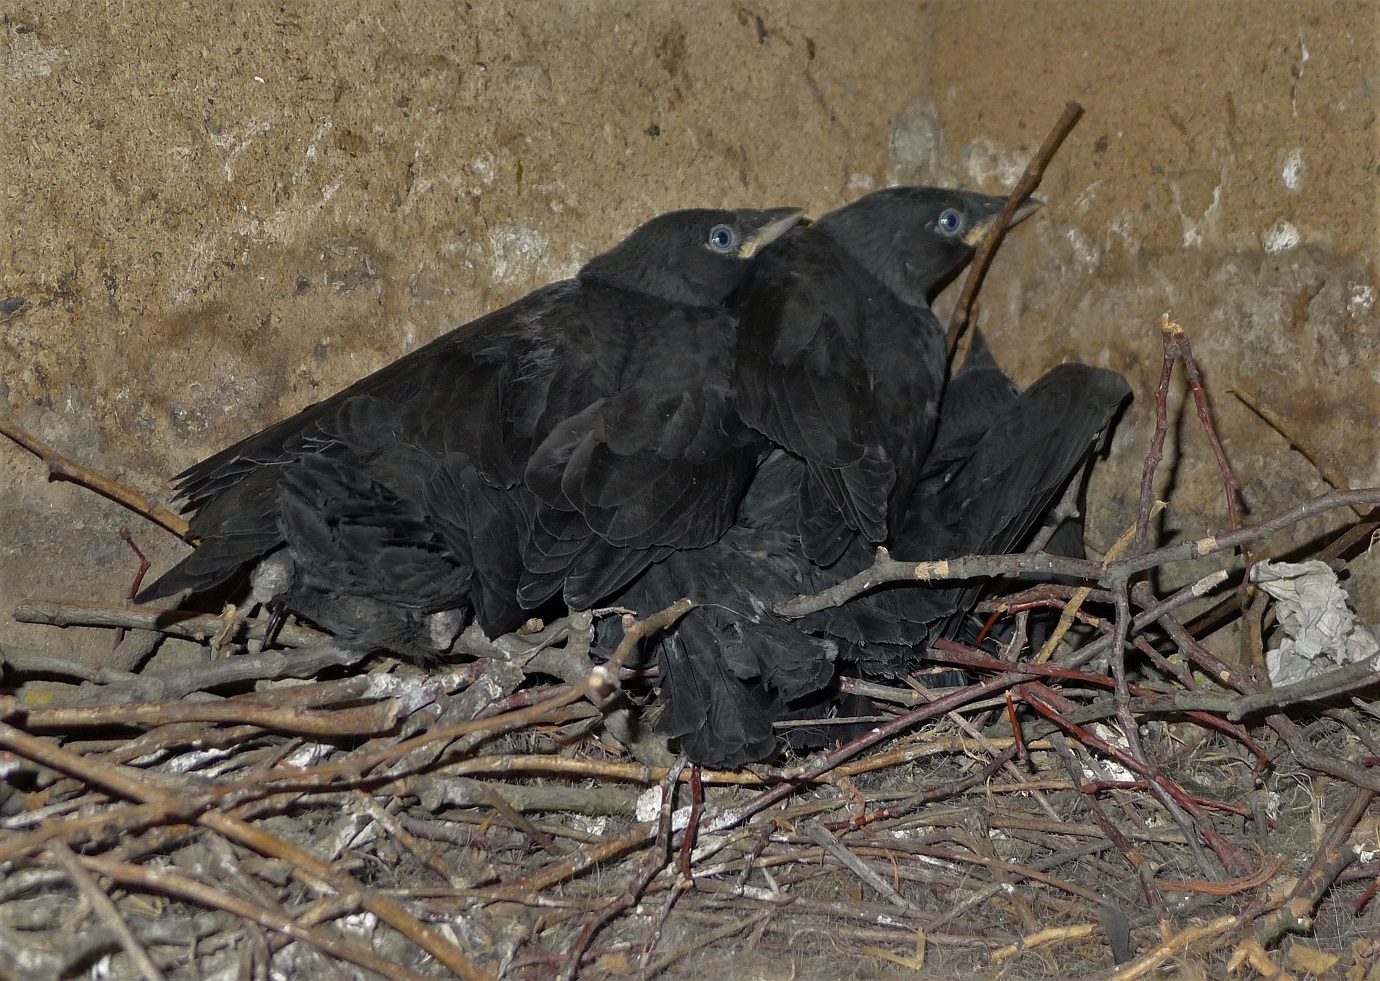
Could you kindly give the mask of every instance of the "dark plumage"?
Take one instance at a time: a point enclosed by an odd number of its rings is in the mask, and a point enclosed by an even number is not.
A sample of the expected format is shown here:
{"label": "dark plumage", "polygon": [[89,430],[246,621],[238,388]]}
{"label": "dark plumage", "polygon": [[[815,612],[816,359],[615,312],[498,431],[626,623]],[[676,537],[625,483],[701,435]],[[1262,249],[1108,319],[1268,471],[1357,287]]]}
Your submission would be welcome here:
{"label": "dark plumage", "polygon": [[[1018,395],[1000,373],[984,348],[954,378],[933,451],[890,549],[895,558],[910,561],[926,561],[972,554],[1000,554],[1021,550],[1090,455],[1098,448],[1131,393],[1126,381],[1116,372],[1080,364],[1059,364]],[[942,634],[950,633],[982,594],[981,583],[939,587],[892,587],[873,593],[828,615],[828,633],[852,641],[847,653],[865,674],[893,677],[920,666],[920,653]],[[836,571],[841,575],[863,570],[873,561],[870,551],[855,547]]]}
{"label": "dark plumage", "polygon": [[[787,622],[771,613],[772,607],[798,593],[815,592],[871,565],[873,547],[859,535],[850,532],[842,559],[828,571],[811,560],[795,532],[799,485],[809,466],[796,456],[777,450],[758,469],[734,526],[712,547],[677,553],[651,569],[618,601],[642,609],[659,609],[681,594],[701,601],[660,643],[662,731],[680,737],[682,749],[697,761],[731,767],[763,757],[776,744],[771,724],[785,714],[790,702],[826,687],[836,660],[863,674],[892,678],[923,665],[925,649],[940,635],[954,632],[981,593],[980,585],[895,585],[798,621]],[[926,456],[891,548],[898,557],[914,561],[1020,549],[1115,418],[1130,389],[1115,372],[1074,364],[1057,366],[1022,394],[1000,370],[980,337],[975,337],[968,358],[948,386],[931,452]]]}
{"label": "dark plumage", "polygon": [[390,649],[423,660],[445,650],[471,610],[490,635],[517,627],[534,606],[559,593],[577,609],[625,585],[666,550],[712,543],[730,525],[762,445],[733,413],[730,369],[736,319],[721,305],[744,277],[749,257],[794,224],[798,210],[769,211],[685,211],[659,216],[583,267],[575,279],[556,283],[433,341],[337,394],[197,464],[178,477],[178,498],[197,509],[190,528],[201,541],[195,551],[141,593],[139,600],[212,589],[271,556],[260,590],[332,631],[343,644]]}
{"label": "dark plumage", "polygon": [[[943,331],[929,305],[931,294],[971,259],[977,242],[1002,208],[1003,198],[932,187],[894,187],[870,194],[788,234],[761,256],[734,304],[740,313],[736,373],[740,412],[747,423],[808,463],[808,475],[802,484],[799,525],[808,555],[825,566],[838,559],[855,533],[877,544],[895,535],[934,433],[946,367]],[[1033,206],[1016,213],[1018,221],[1033,210]]]}

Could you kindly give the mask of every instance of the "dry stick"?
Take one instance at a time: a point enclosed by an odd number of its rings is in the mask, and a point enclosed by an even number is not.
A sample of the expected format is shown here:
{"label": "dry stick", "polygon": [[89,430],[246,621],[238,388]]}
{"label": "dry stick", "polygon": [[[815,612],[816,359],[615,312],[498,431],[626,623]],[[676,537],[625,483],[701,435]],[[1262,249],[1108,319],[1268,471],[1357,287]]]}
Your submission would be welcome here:
{"label": "dry stick", "polygon": [[992,964],[1000,964],[1017,954],[1045,944],[1062,941],[1083,940],[1095,935],[1101,928],[1096,924],[1080,924],[1076,925],[1045,928],[1028,935],[1013,943],[997,949],[990,954]]}
{"label": "dry stick", "polygon": [[67,480],[92,490],[160,525],[181,539],[188,540],[188,525],[184,519],[165,508],[152,502],[129,487],[66,458],[9,419],[0,416],[0,432],[47,464],[49,480],[58,479]]}
{"label": "dry stick", "polygon": [[1212,420],[1196,359],[1193,354],[1190,340],[1180,325],[1171,321],[1167,313],[1163,317],[1163,329],[1172,336],[1178,359],[1183,363],[1197,414],[1202,425],[1217,462],[1223,485],[1230,527],[1234,530],[1239,528],[1238,504],[1241,488],[1231,469]]}
{"label": "dry stick", "polygon": [[1207,877],[1212,878],[1213,872],[1193,832],[1194,827],[1212,849],[1224,866],[1235,869],[1240,863],[1239,850],[1219,836],[1209,816],[1166,776],[1112,744],[1095,736],[1086,729],[1072,722],[1062,713],[1073,705],[1056,692],[1039,682],[1034,681],[1022,684],[1020,691],[1027,703],[1041,715],[1068,731],[1086,747],[1112,758],[1147,781],[1152,791],[1180,826],[1190,847]]}
{"label": "dry stick", "polygon": [[[1065,605],[1055,628],[1041,649],[1032,660],[1036,663],[1044,663],[1052,657],[1063,637],[1072,626],[1074,619],[1082,605],[1093,592],[1091,587],[1083,586],[1076,590]],[[1110,560],[1118,558],[1134,540],[1137,532],[1138,525],[1127,529],[1105,553],[1104,559]],[[1152,517],[1165,507],[1164,502],[1155,501],[1152,507]]]}
{"label": "dry stick", "polygon": [[369,735],[391,729],[400,715],[400,702],[393,698],[354,708],[323,711],[292,707],[277,707],[236,700],[158,702],[74,707],[26,708],[16,697],[0,696],[0,717],[23,726],[26,730],[55,729],[66,731],[75,728],[121,725],[163,725],[192,722],[241,723],[285,733],[321,736]]}
{"label": "dry stick", "polygon": [[1304,932],[1312,928],[1314,908],[1342,870],[1356,860],[1360,851],[1360,845],[1346,845],[1347,839],[1376,796],[1374,791],[1357,787],[1346,811],[1335,821],[1317,850],[1306,874],[1298,880],[1284,906],[1256,931],[1256,940],[1264,947],[1278,941],[1286,932]]}
{"label": "dry stick", "polygon": [[55,841],[49,844],[49,851],[63,868],[93,909],[113,932],[140,975],[147,981],[165,981],[165,975],[153,962],[109,897],[97,884],[67,845],[60,841]]}
{"label": "dry stick", "polygon": [[[1364,520],[1352,525],[1313,557],[1329,564],[1368,540],[1372,540],[1380,530],[1380,510],[1373,508],[1366,510],[1353,505],[1353,510],[1364,510]],[[1236,595],[1223,600],[1210,609],[1197,616],[1185,626],[1194,637],[1202,637],[1221,629],[1240,615],[1240,603]]]}
{"label": "dry stick", "polygon": [[[21,622],[44,624],[61,627],[75,626],[120,627],[155,631],[206,643],[224,629],[226,621],[220,616],[147,606],[134,609],[87,603],[58,601],[25,601],[15,608],[14,617]],[[275,641],[286,647],[315,647],[331,641],[330,635],[298,625],[283,625]],[[245,620],[242,624],[245,639],[262,639],[268,625],[263,620]]]}
{"label": "dry stick", "polygon": [[802,830],[825,851],[867,883],[888,901],[899,908],[911,914],[919,914],[919,910],[869,865],[845,846],[825,825],[813,820],[802,824]]}
{"label": "dry stick", "polygon": [[[797,791],[801,786],[818,779],[861,752],[923,721],[940,716],[971,701],[976,701],[1013,686],[1024,678],[996,680],[964,688],[910,712],[825,755],[811,764],[782,772],[782,783],[737,806],[721,806],[710,810],[701,821],[701,833],[713,834],[732,828]],[[545,868],[498,891],[501,898],[513,898],[554,885],[598,863],[618,857],[651,841],[656,829],[649,823],[636,823],[622,834]],[[992,773],[1015,755],[1013,747],[988,766]]]}
{"label": "dry stick", "polygon": [[1179,956],[1190,946],[1198,941],[1218,937],[1232,932],[1252,919],[1254,912],[1249,909],[1246,913],[1224,916],[1204,925],[1189,927],[1166,939],[1154,948],[1135,960],[1121,966],[1108,976],[1107,981],[1135,981],[1150,974],[1170,959]]}
{"label": "dry stick", "polygon": [[[280,859],[292,865],[295,873],[314,889],[324,885],[339,892],[358,896],[361,905],[406,936],[467,981],[493,981],[491,974],[473,965],[460,950],[435,931],[418,921],[393,901],[307,851],[244,821],[218,811],[206,811],[195,816],[198,823],[264,855]],[[176,796],[125,773],[124,769],[95,764],[4,723],[0,723],[0,745],[26,758],[131,800],[174,804]]]}
{"label": "dry stick", "polygon": [[649,852],[640,875],[628,891],[611,902],[584,926],[570,952],[560,975],[560,981],[574,981],[581,962],[595,936],[618,916],[637,905],[652,882],[671,861],[671,847],[674,789],[687,763],[682,757],[661,782],[662,799],[659,811],[657,838],[658,847]]}
{"label": "dry stick", "polygon": [[885,548],[879,548],[871,568],[819,593],[799,596],[778,605],[775,612],[793,619],[838,606],[879,585],[895,582],[934,582],[1010,576],[1024,578],[1054,575],[1080,578],[1108,586],[1147,570],[1168,564],[1198,559],[1262,540],[1318,514],[1359,504],[1380,505],[1380,486],[1343,492],[1331,492],[1302,502],[1277,513],[1255,525],[1166,546],[1106,563],[1039,553],[1025,553],[967,556],[955,559],[909,562],[893,560]]}
{"label": "dry stick", "polygon": [[[1357,786],[1380,793],[1380,772],[1339,759],[1314,747],[1295,723],[1283,712],[1266,716],[1265,722],[1285,741],[1296,760],[1303,766],[1335,777]],[[1173,641],[1195,665],[1215,677],[1219,683],[1248,697],[1264,694],[1247,673],[1224,663],[1195,640],[1172,615],[1163,618],[1161,622]]]}
{"label": "dry stick", "polygon": [[[494,736],[541,721],[547,712],[566,706],[584,697],[607,698],[619,687],[619,671],[639,642],[649,636],[668,628],[696,605],[688,599],[682,599],[654,615],[638,619],[624,617],[624,636],[606,664],[597,666],[579,683],[557,688],[561,693],[527,708],[497,716],[462,722],[430,731],[396,744],[354,755],[341,761],[305,769],[280,779],[270,778],[269,782],[303,790],[327,785],[337,778],[350,779],[361,777],[383,764],[406,756],[417,748],[435,742],[450,742],[463,736]],[[400,778],[403,773],[390,773],[391,778]]]}
{"label": "dry stick", "polygon": [[1154,479],[1163,457],[1163,451],[1168,432],[1168,398],[1175,358],[1166,316],[1162,330],[1163,350],[1162,371],[1155,396],[1156,421],[1149,449],[1143,465],[1139,497],[1139,506],[1135,537],[1135,553],[1143,553],[1148,549]]}
{"label": "dry stick", "polygon": [[[1003,677],[960,689],[913,710],[804,766],[786,772],[784,782],[737,806],[717,808],[707,813],[702,823],[703,830],[710,833],[726,830],[794,793],[801,784],[814,780],[860,753],[924,721],[941,716],[970,702],[977,701],[1012,687],[1023,679]],[[1014,745],[1009,751],[1011,755],[997,758],[1003,763],[1014,757]]]}
{"label": "dry stick", "polygon": [[97,857],[81,856],[77,860],[87,868],[124,885],[175,897],[212,909],[220,909],[310,945],[328,954],[379,974],[394,981],[435,981],[430,977],[393,963],[359,946],[334,937],[324,931],[302,925],[289,916],[262,908],[216,888],[183,875]]}
{"label": "dry stick", "polygon": [[1039,185],[1051,159],[1083,114],[1082,106],[1074,102],[1069,102],[1055,125],[1030,161],[1018,182],[1011,192],[1001,212],[981,242],[968,272],[946,334],[946,353],[949,359],[953,358],[960,336],[967,325],[973,303],[996,250],[1004,236],[1009,222],[1019,207]]}
{"label": "dry stick", "polygon": [[[1121,853],[1126,862],[1137,876],[1146,898],[1157,919],[1163,921],[1166,917],[1161,896],[1151,876],[1147,876],[1144,867],[1144,855],[1135,848],[1106,813],[1096,794],[1083,791],[1081,796],[1097,824]],[[1050,741],[1076,788],[1082,790],[1084,782],[1082,772],[1066,740],[1060,732],[1052,736]]]}

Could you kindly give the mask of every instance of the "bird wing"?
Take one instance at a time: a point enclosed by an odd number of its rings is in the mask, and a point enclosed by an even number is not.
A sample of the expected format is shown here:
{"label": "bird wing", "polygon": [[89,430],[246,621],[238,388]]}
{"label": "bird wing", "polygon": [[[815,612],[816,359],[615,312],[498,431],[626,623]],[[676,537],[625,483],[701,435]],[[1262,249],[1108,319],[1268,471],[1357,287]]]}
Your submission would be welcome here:
{"label": "bird wing", "polygon": [[[562,375],[568,374],[569,359],[548,357],[524,374],[530,387],[545,393],[548,419],[563,400],[570,410],[534,447],[523,480],[540,504],[529,543],[522,601],[531,604],[563,587],[568,602],[578,607],[635,577],[659,550],[701,547],[717,539],[730,525],[762,446],[736,416],[729,372],[735,320],[727,312],[693,308],[651,311],[621,306],[627,343],[619,344],[614,324],[602,323],[604,359],[579,375],[587,380],[583,390],[564,377],[558,386],[542,378],[545,365],[560,363]],[[622,355],[616,366],[610,353]]]}
{"label": "bird wing", "polygon": [[738,334],[735,384],[741,418],[773,441],[807,461],[820,488],[846,524],[875,542],[886,538],[887,498],[896,479],[896,469],[886,446],[872,433],[872,377],[859,340],[864,311],[854,308],[861,300],[855,288],[833,289],[839,273],[837,257],[798,244],[806,240],[802,232],[783,248],[765,253],[737,303],[741,322]]}
{"label": "bird wing", "polygon": [[349,465],[315,454],[284,470],[280,483],[279,523],[300,572],[312,585],[338,594],[360,596],[412,610],[431,612],[462,606],[471,570],[449,547],[419,506]]}
{"label": "bird wing", "polygon": [[[527,329],[578,287],[571,281],[563,281],[537,291],[512,304],[439,337],[337,393],[208,457],[175,477],[176,498],[194,507],[220,494],[259,468],[287,462],[307,453],[328,452],[342,440],[361,447],[396,437],[389,424],[402,427],[412,439],[446,441],[448,430],[475,417],[511,336]],[[373,416],[374,412],[401,413],[386,421]]]}

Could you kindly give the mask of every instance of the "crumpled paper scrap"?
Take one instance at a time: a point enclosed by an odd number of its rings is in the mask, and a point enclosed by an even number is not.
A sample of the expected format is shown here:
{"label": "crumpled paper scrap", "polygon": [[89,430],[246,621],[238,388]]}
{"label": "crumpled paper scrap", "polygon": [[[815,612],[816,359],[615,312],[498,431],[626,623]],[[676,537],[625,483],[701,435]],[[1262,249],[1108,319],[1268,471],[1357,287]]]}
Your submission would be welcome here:
{"label": "crumpled paper scrap", "polygon": [[1380,644],[1369,630],[1358,621],[1333,570],[1324,561],[1312,560],[1300,563],[1263,561],[1252,567],[1251,578],[1276,601],[1276,616],[1286,635],[1280,646],[1266,653],[1266,664],[1273,686],[1286,685],[1323,674],[1338,667],[1373,658],[1380,654]]}

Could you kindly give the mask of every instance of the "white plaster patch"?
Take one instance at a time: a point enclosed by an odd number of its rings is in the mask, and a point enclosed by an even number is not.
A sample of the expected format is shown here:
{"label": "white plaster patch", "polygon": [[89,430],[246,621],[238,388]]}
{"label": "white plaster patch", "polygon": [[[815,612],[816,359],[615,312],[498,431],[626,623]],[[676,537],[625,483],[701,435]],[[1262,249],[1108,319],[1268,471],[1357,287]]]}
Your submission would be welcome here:
{"label": "white plaster patch", "polygon": [[1286,155],[1282,171],[1282,179],[1286,187],[1291,190],[1297,189],[1301,181],[1305,169],[1304,164],[1303,153],[1300,148],[1294,148]]}
{"label": "white plaster patch", "polygon": [[847,183],[847,187],[848,191],[856,193],[865,193],[871,191],[875,185],[875,183],[871,175],[863,173],[854,173],[849,175]]}
{"label": "white plaster patch", "polygon": [[960,162],[974,184],[981,186],[997,185],[1003,188],[1009,188],[1019,180],[1025,170],[1025,159],[1014,151],[1004,151],[989,141],[980,139],[964,147],[960,154]]}
{"label": "white plaster patch", "polygon": [[549,247],[549,238],[537,230],[521,226],[494,229],[489,232],[490,261],[492,277],[495,283],[504,283],[524,279],[543,268]]}
{"label": "white plaster patch", "polygon": [[1183,230],[1182,244],[1185,248],[1203,245],[1203,230],[1215,223],[1220,209],[1222,186],[1220,183],[1213,189],[1212,202],[1198,219],[1191,218],[1184,212],[1179,188],[1177,184],[1171,185],[1176,204],[1179,209]]}
{"label": "white plaster patch", "polygon": [[1100,263],[1101,252],[1091,238],[1086,235],[1078,229],[1069,229],[1067,235],[1076,263],[1086,267],[1095,267]]}
{"label": "white plaster patch", "polygon": [[1374,307],[1377,296],[1375,287],[1370,285],[1363,285],[1353,284],[1349,286],[1347,305],[1347,312],[1354,316],[1370,311]]}
{"label": "white plaster patch", "polygon": [[495,164],[492,155],[485,153],[471,162],[471,168],[485,185],[491,185],[495,179]]}
{"label": "white plaster patch", "polygon": [[305,158],[308,160],[314,160],[318,155],[318,144],[320,140],[324,135],[332,130],[334,125],[333,121],[328,117],[320,122],[317,126],[308,142],[305,152]]}
{"label": "white plaster patch", "polygon": [[273,125],[267,121],[251,120],[242,131],[223,131],[219,133],[210,134],[210,141],[213,146],[229,150],[223,168],[227,183],[233,183],[233,167],[238,157],[254,140],[257,136],[269,132]]}
{"label": "white plaster patch", "polygon": [[1301,235],[1298,229],[1287,221],[1280,221],[1263,236],[1263,247],[1265,252],[1272,255],[1282,253],[1298,246],[1301,241]]}
{"label": "white plaster patch", "polygon": [[23,82],[49,76],[55,64],[67,54],[67,49],[60,45],[44,45],[34,31],[6,31],[6,45],[0,48],[0,75],[14,82]]}

